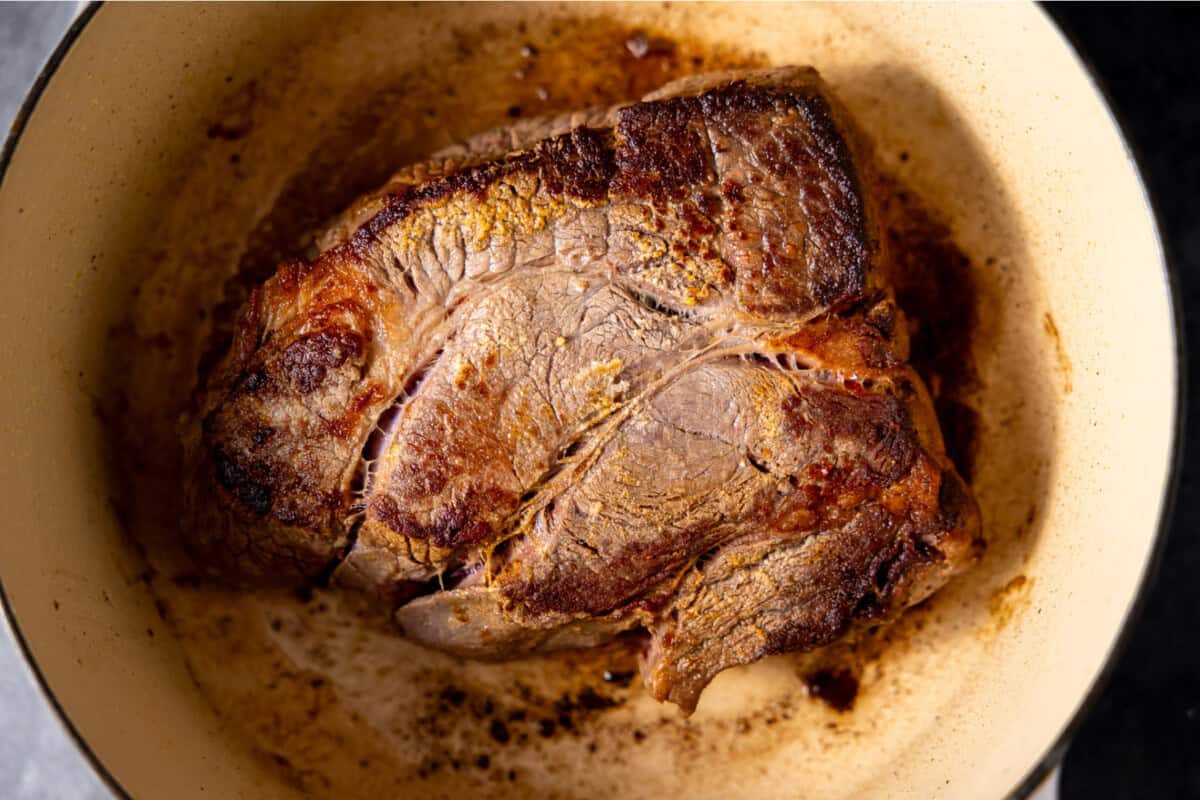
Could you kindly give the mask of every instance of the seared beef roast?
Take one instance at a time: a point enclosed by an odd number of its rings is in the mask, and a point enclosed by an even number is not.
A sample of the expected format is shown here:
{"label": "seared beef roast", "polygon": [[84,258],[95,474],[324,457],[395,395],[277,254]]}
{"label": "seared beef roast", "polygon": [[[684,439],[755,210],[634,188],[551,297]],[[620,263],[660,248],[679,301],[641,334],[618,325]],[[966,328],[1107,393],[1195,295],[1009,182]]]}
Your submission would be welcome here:
{"label": "seared beef roast", "polygon": [[403,172],[383,191],[360,202],[326,232],[317,257],[285,264],[250,297],[230,352],[209,379],[193,447],[198,465],[191,544],[201,564],[252,583],[325,579],[377,593],[394,604],[404,634],[435,648],[483,659],[595,644],[631,628],[650,631],[644,679],[654,695],[690,710],[715,673],[768,654],[821,647],[860,621],[885,618],[926,596],[973,559],[979,539],[979,511],[945,454],[929,396],[906,360],[905,326],[887,288],[888,259],[875,229],[869,156],[813,69],[792,69],[686,78],[629,107],[521,123]]}

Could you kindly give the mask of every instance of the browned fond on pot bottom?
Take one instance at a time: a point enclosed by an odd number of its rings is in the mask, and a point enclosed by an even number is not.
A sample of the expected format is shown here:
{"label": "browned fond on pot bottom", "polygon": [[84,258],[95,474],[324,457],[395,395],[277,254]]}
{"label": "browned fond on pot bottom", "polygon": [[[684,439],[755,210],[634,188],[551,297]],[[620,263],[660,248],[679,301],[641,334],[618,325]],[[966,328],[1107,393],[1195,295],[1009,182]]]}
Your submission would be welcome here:
{"label": "browned fond on pot bottom", "polygon": [[[1015,784],[1055,737],[1096,673],[1141,575],[1165,474],[1172,416],[1171,331],[1153,231],[1119,142],[1079,67],[1036,11],[1021,7],[587,6],[308,8],[279,13],[271,6],[103,7],[32,118],[0,192],[0,227],[14,294],[0,318],[5,341],[22,343],[0,365],[2,379],[25,392],[0,401],[11,429],[2,479],[14,524],[39,535],[0,539],[0,569],[15,610],[52,687],[101,757],[138,796],[287,796],[299,785],[350,796],[395,792],[396,770],[380,767],[398,752],[407,760],[398,777],[434,796],[475,786],[496,794],[725,796],[743,790],[774,796],[990,796]],[[577,106],[583,94],[618,96],[627,66],[658,79],[717,48],[725,62],[815,63],[877,144],[885,166],[943,217],[971,262],[940,274],[971,275],[980,297],[974,347],[978,387],[950,387],[957,406],[978,406],[974,483],[993,542],[980,570],[908,621],[899,642],[872,661],[873,641],[859,645],[863,691],[847,715],[805,699],[801,673],[824,672],[818,691],[837,685],[841,671],[779,658],[721,676],[686,725],[622,685],[624,666],[603,683],[603,664],[586,657],[522,666],[519,675],[431,655],[370,627],[338,624],[352,614],[337,598],[231,597],[170,580],[181,573],[152,534],[172,535],[169,506],[122,510],[159,567],[154,577],[127,547],[107,498],[130,495],[99,456],[103,430],[91,411],[94,396],[112,418],[141,420],[143,436],[165,442],[171,427],[147,409],[182,408],[229,275],[272,267],[286,245],[397,164],[519,112]],[[174,452],[137,451],[139,495],[172,496]],[[575,74],[579,37],[620,39],[635,25],[649,33]],[[937,303],[954,307],[961,297],[942,281]],[[108,341],[102,332],[125,318],[125,332]],[[966,311],[940,324],[972,328]],[[1115,378],[1137,362],[1138,382]],[[133,336],[151,348],[121,352]],[[915,241],[945,241],[929,230]]]}

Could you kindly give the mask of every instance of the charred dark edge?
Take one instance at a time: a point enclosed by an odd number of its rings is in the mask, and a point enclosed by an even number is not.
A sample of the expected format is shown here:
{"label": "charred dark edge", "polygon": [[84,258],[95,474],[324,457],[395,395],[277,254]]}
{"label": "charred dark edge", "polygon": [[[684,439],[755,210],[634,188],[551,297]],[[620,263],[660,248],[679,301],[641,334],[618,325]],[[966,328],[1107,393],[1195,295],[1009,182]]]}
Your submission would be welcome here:
{"label": "charred dark edge", "polygon": [[853,266],[848,279],[851,284],[835,288],[819,282],[814,287],[817,302],[836,311],[840,306],[852,303],[866,290],[873,260],[878,250],[877,238],[872,236],[866,206],[866,187],[857,163],[868,164],[871,159],[864,157],[855,162],[850,139],[858,135],[846,115],[819,92],[810,92],[802,96],[788,95],[792,105],[803,117],[813,135],[831,162],[824,165],[830,175],[849,184],[849,190],[845,192],[845,198],[852,221],[853,236],[846,238],[853,243],[855,252],[843,254],[842,262]]}
{"label": "charred dark edge", "polygon": [[[614,179],[621,175],[618,137],[615,129],[581,127],[538,143],[534,147],[487,163],[470,165],[428,183],[410,187],[388,197],[385,207],[359,227],[347,243],[332,250],[347,248],[361,258],[387,229],[433,203],[459,194],[480,197],[493,185],[513,175],[535,173],[553,190],[586,202],[601,201],[612,194]],[[815,82],[786,87],[756,85],[743,80],[733,80],[695,95],[684,95],[633,105],[640,114],[649,110],[706,116],[725,111],[767,112],[783,106],[796,110],[803,118],[829,161],[825,165],[837,181],[849,184],[847,194],[856,250],[850,260],[854,267],[845,285],[826,288],[816,300],[824,305],[836,305],[864,290],[876,245],[869,233],[868,217],[862,194],[864,182],[856,167],[849,138],[853,135],[843,113],[827,100]],[[678,187],[665,185],[657,188],[667,192]],[[847,128],[845,137],[839,126]]]}
{"label": "charred dark edge", "polygon": [[429,183],[406,187],[404,191],[388,195],[386,206],[364,223],[351,237],[348,244],[359,256],[385,230],[429,204],[441,199],[457,194],[481,195],[490,186],[509,175],[531,171],[537,167],[539,160],[535,152],[527,152],[506,157],[496,162],[466,167]]}
{"label": "charred dark edge", "polygon": [[385,230],[432,203],[456,195],[472,195],[481,198],[488,188],[513,175],[536,173],[554,190],[583,201],[599,201],[607,195],[608,185],[616,171],[615,153],[616,149],[612,130],[582,127],[538,143],[532,149],[504,156],[492,162],[467,166],[428,183],[409,187],[401,193],[389,195],[385,207],[361,226],[350,238],[347,246],[360,258]]}

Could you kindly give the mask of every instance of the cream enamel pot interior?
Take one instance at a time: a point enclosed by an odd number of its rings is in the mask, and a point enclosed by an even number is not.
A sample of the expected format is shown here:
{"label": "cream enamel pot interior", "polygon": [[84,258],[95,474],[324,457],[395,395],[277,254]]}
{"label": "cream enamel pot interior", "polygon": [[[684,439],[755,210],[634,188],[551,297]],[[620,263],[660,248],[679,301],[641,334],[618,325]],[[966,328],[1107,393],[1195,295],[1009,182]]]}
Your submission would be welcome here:
{"label": "cream enamel pot interior", "polygon": [[[1164,256],[1139,175],[1109,111],[1074,52],[1033,5],[533,5],[327,6],[115,4],[87,10],[47,70],[9,140],[0,195],[0,237],[6,301],[0,305],[0,486],[6,511],[0,561],[7,610],[48,693],[115,789],[137,798],[298,797],[303,793],[230,731],[192,679],[182,648],[159,618],[141,559],[114,510],[106,399],[115,391],[111,331],[128,322],[135,292],[181,241],[178,198],[196,198],[200,177],[230,159],[217,119],[250,115],[236,180],[208,181],[211,213],[232,219],[210,242],[213,260],[245,236],[285,189],[279,175],[309,158],[322,139],[324,114],[422,64],[449,64],[462,35],[503,40],[514,29],[603,19],[717,47],[752,50],[771,63],[812,63],[821,71],[877,145],[880,161],[939,208],[972,262],[982,296],[975,351],[980,377],[980,438],[975,483],[993,545],[978,570],[949,586],[899,652],[886,654],[852,714],[840,717],[806,699],[779,724],[788,734],[736,746],[723,725],[796,678],[776,660],[720,677],[694,719],[691,742],[712,747],[699,769],[663,735],[663,748],[616,747],[617,759],[599,762],[568,745],[521,790],[572,796],[622,795],[963,798],[1000,796],[1027,790],[1056,758],[1065,732],[1100,678],[1152,566],[1172,480],[1179,408],[1176,321]],[[495,77],[485,70],[461,79],[487,86]],[[400,92],[394,114],[418,114]],[[479,120],[510,102],[498,92]],[[238,110],[248,85],[258,106]],[[195,288],[199,307],[217,295]]]}

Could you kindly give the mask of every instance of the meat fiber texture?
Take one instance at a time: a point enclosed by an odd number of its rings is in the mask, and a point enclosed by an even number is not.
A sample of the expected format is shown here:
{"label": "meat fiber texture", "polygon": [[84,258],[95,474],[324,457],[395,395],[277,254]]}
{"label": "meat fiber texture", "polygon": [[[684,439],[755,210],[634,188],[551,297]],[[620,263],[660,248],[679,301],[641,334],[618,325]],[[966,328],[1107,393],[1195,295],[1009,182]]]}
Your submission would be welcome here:
{"label": "meat fiber texture", "polygon": [[195,466],[188,542],[199,565],[246,585],[328,581],[390,602],[401,633],[432,648],[488,660],[597,644],[628,630],[648,632],[642,675],[652,695],[690,711],[717,672],[773,654],[825,646],[860,623],[884,620],[927,596],[975,559],[980,542],[978,508],[945,452],[930,398],[907,359],[905,327],[886,282],[889,261],[876,227],[870,154],[814,69],[782,69],[684,78],[632,105],[519,123],[406,169],[381,191],[358,202],[326,231],[314,259],[285,263],[247,301],[229,353],[210,376],[188,446]]}

